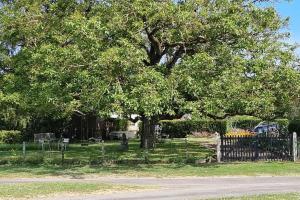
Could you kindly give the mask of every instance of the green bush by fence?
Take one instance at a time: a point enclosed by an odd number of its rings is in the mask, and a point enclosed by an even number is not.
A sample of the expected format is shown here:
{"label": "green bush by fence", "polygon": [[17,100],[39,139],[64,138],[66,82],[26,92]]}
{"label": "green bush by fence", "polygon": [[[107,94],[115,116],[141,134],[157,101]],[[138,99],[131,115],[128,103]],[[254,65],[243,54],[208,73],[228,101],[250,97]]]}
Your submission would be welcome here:
{"label": "green bush by fence", "polygon": [[232,129],[238,128],[240,129],[251,130],[263,120],[260,119],[255,117],[249,116],[237,116],[235,117],[234,117],[227,119],[227,131],[230,131]]}
{"label": "green bush by fence", "polygon": [[[260,122],[265,121],[261,119],[256,117],[248,116],[236,116],[238,117],[233,117],[227,120],[227,131],[229,131],[234,128],[236,128],[248,130],[253,130]],[[289,132],[288,125],[289,127],[289,120],[287,119],[276,119],[271,121],[278,123],[280,129],[280,133],[284,134]]]}
{"label": "green bush by fence", "polygon": [[289,123],[288,127],[288,131],[291,133],[295,132],[299,135],[297,136],[300,136],[300,119],[294,119],[296,120],[291,120]]}
{"label": "green bush by fence", "polygon": [[21,132],[16,130],[0,130],[0,143],[19,143],[23,140]]}
{"label": "green bush by fence", "polygon": [[[250,130],[253,130],[256,125],[257,125],[264,120],[255,117],[243,116],[234,117],[226,120],[185,120],[187,121],[179,120],[163,120],[159,122],[162,127],[162,132],[166,134],[171,138],[182,138],[189,134],[193,132],[201,132],[205,131],[213,133],[216,132],[223,134],[235,128]],[[290,132],[288,128],[289,124],[289,119],[277,119],[273,122],[275,122],[279,124],[281,134]],[[298,130],[300,131],[300,120]]]}
{"label": "green bush by fence", "polygon": [[282,134],[292,133],[291,131],[290,133],[288,126],[289,128],[290,121],[287,119],[275,119],[277,120],[273,120],[277,123],[278,123],[280,132]]}
{"label": "green bush by fence", "polygon": [[204,131],[211,132],[217,132],[222,133],[222,134],[226,132],[226,121],[220,120],[188,120],[184,121],[180,120],[163,120],[159,122],[162,127],[162,132],[168,135],[172,138],[181,138],[186,137],[186,135],[190,134],[193,132],[200,132]]}

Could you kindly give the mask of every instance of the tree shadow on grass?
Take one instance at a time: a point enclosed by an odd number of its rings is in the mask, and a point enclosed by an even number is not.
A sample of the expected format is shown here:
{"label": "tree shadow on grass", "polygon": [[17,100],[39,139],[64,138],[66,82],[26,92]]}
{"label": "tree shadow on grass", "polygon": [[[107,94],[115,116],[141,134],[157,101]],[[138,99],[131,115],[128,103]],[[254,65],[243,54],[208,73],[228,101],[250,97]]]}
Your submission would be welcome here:
{"label": "tree shadow on grass", "polygon": [[[171,140],[161,144],[159,144],[155,150],[149,150],[149,159],[148,164],[145,163],[144,150],[139,148],[139,143],[136,141],[129,142],[129,151],[119,151],[119,142],[105,143],[105,159],[107,159],[108,164],[102,163],[101,159],[103,159],[100,151],[101,147],[99,144],[91,145],[83,147],[78,144],[71,144],[65,153],[65,166],[61,166],[61,153],[58,151],[54,153],[44,156],[44,160],[36,160],[40,152],[34,151],[28,151],[27,161],[31,161],[31,163],[27,162],[24,163],[22,157],[12,164],[12,160],[8,155],[6,165],[0,165],[0,177],[11,176],[19,177],[24,176],[70,176],[74,178],[79,178],[87,174],[109,175],[116,174],[121,174],[125,175],[130,174],[134,175],[135,172],[149,174],[155,174],[163,176],[165,171],[169,171],[169,174],[177,170],[183,171],[182,175],[187,167],[193,168],[194,171],[204,168],[216,168],[220,166],[219,164],[203,164],[193,165],[194,161],[198,159],[205,159],[207,155],[211,155],[213,151],[196,141],[189,141],[188,146],[186,146],[185,140]],[[186,151],[188,151],[190,161],[187,165]],[[21,151],[17,153],[21,155]]]}
{"label": "tree shadow on grass", "polygon": [[170,175],[173,171],[176,175],[179,169],[181,174],[184,174],[184,171],[191,169],[194,171],[198,169],[211,168],[218,168],[222,166],[222,164],[203,164],[199,165],[179,163],[174,163],[172,164],[123,164],[102,166],[69,166],[61,167],[63,166],[43,165],[42,166],[30,165],[14,166],[8,165],[0,166],[0,177],[24,177],[57,176],[65,176],[78,179],[82,178],[86,175],[92,174],[99,175],[135,175],[135,173],[141,175],[152,176],[164,176],[164,171]]}

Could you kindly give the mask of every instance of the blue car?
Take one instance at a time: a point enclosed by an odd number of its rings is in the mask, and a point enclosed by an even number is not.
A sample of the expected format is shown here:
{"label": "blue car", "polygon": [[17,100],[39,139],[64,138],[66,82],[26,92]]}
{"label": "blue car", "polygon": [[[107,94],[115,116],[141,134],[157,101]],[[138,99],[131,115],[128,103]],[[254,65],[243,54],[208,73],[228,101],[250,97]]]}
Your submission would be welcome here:
{"label": "blue car", "polygon": [[256,126],[255,127],[252,131],[258,135],[263,134],[269,134],[277,136],[279,135],[279,125],[277,123],[271,122],[262,122],[260,123]]}

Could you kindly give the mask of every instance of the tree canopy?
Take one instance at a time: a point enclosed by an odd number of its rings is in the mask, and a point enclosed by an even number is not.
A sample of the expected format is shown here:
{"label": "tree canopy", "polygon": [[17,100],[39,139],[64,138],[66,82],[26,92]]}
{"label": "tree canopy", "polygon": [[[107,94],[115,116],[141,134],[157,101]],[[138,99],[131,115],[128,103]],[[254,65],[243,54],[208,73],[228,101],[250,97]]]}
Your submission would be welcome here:
{"label": "tree canopy", "polygon": [[15,95],[17,104],[21,101],[24,112],[50,116],[56,118],[69,116],[75,109],[94,113],[103,117],[115,113],[125,116],[136,114],[146,117],[164,118],[194,112],[206,117],[217,119],[233,115],[245,114],[268,118],[286,115],[298,98],[299,75],[296,66],[295,47],[285,42],[289,34],[281,31],[288,23],[287,19],[282,19],[273,7],[264,7],[257,5],[259,1],[239,0],[189,0],[183,1],[161,0],[61,0],[9,1],[1,1],[0,16],[0,80],[3,85],[0,89],[0,102],[6,96]]}

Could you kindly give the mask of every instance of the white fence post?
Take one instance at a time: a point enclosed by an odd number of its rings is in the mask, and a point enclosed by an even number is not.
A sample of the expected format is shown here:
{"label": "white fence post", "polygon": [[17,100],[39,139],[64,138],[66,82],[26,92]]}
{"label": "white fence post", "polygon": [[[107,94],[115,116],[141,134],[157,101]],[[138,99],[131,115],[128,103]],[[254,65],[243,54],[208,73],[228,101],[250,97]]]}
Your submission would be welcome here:
{"label": "white fence post", "polygon": [[188,148],[188,139],[186,136],[185,141],[185,149],[186,153],[185,151],[186,155],[186,159],[187,161],[189,157]]}
{"label": "white fence post", "polygon": [[219,133],[216,133],[217,147],[217,162],[220,163],[221,161],[221,138]]}
{"label": "white fence post", "polygon": [[297,137],[297,133],[295,132],[293,132],[293,141],[292,139],[293,145],[293,160],[295,163],[298,159],[298,152]]}
{"label": "white fence post", "polygon": [[22,147],[23,151],[23,156],[25,159],[26,153],[26,144],[24,140],[23,143],[23,149]]}

